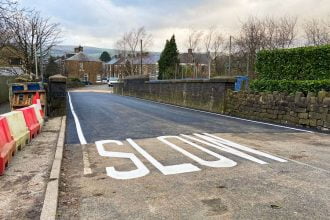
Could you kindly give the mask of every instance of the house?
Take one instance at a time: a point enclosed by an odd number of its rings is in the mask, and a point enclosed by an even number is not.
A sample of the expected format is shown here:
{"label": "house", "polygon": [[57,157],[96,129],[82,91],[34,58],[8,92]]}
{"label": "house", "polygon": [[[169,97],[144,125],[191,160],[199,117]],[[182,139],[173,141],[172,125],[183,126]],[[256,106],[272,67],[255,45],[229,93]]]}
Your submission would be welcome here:
{"label": "house", "polygon": [[23,57],[21,54],[14,46],[10,45],[7,45],[1,48],[0,49],[0,75],[9,76],[15,76],[24,74],[23,61]]}
{"label": "house", "polygon": [[179,54],[180,66],[178,75],[182,75],[182,78],[207,78],[209,73],[209,60],[210,62],[208,55],[205,53],[193,53],[193,49],[188,49],[188,52]]}
{"label": "house", "polygon": [[83,52],[83,47],[79,46],[80,47],[75,48],[75,55],[71,56],[71,57],[64,60],[64,75],[68,77],[69,78],[77,78],[84,82],[88,82],[95,83],[101,80],[104,76],[103,66],[102,61],[90,57]]}
{"label": "house", "polygon": [[118,68],[117,65],[119,65],[122,61],[123,58],[120,57],[116,55],[117,56],[115,56],[108,62],[104,64],[104,68],[105,74],[107,77],[107,78],[111,77],[115,77],[119,78],[119,71],[116,69]]}
{"label": "house", "polygon": [[[108,75],[114,77],[123,78],[128,76],[141,75],[146,75],[153,76],[158,74],[158,63],[160,56],[161,55],[157,54],[144,53],[141,60],[141,58],[140,54],[135,55],[137,56],[128,55],[125,57],[120,56],[122,55],[116,55],[112,60],[105,64],[105,70]],[[142,72],[141,69],[141,64],[142,66]]]}

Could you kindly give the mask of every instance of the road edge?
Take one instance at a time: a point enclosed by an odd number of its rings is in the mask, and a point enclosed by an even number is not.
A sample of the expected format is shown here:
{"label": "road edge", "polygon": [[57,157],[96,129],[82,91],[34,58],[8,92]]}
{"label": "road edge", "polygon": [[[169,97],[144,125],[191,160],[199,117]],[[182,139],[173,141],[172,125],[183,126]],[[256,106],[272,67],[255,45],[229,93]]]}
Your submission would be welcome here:
{"label": "road edge", "polygon": [[63,116],[61,122],[61,126],[57,141],[56,150],[49,179],[46,190],[42,209],[40,217],[41,220],[54,220],[56,219],[58,200],[59,190],[59,186],[61,167],[63,155],[63,151],[65,138],[66,124],[66,116]]}

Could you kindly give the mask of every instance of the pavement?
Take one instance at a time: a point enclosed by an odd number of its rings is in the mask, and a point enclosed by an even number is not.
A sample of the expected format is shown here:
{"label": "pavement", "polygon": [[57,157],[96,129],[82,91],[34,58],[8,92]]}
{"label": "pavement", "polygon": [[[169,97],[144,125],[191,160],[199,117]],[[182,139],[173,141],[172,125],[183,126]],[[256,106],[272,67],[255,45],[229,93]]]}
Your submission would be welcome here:
{"label": "pavement", "polygon": [[104,86],[97,91],[70,91],[71,108],[68,107],[66,140],[61,177],[59,203],[57,215],[58,219],[327,219],[330,215],[330,135],[313,131],[260,123],[166,105],[129,97],[124,97],[112,94],[110,89]]}
{"label": "pavement", "polygon": [[61,123],[61,117],[57,117],[48,120],[44,126],[41,133],[20,151],[16,153],[3,176],[0,176],[0,219],[39,219],[43,204],[47,184],[49,180],[50,171],[54,157],[56,145]]}

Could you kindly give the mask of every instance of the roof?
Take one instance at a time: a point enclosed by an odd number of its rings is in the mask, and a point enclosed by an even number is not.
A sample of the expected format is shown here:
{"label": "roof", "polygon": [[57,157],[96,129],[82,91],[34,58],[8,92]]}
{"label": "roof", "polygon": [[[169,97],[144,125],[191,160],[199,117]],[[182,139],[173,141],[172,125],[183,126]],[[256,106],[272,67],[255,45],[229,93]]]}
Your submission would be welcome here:
{"label": "roof", "polygon": [[84,53],[82,52],[80,52],[71,57],[65,60],[71,61],[69,60],[73,61],[88,62],[88,61],[97,62],[101,62],[100,60],[93,58],[92,58],[88,56]]}
{"label": "roof", "polygon": [[24,74],[24,70],[20,67],[0,67],[0,76],[13,76],[22,75]]}
{"label": "roof", "polygon": [[112,65],[117,63],[120,59],[121,58],[113,58],[108,62],[106,64]]}
{"label": "roof", "polygon": [[180,56],[179,57],[180,63],[193,64],[195,58],[196,63],[201,64],[208,64],[209,62],[209,60],[207,54],[197,53],[192,54],[190,53],[182,53],[178,55]]}
{"label": "roof", "polygon": [[[149,54],[147,55],[142,57],[142,63],[142,64],[153,65],[157,64],[160,58],[160,55],[158,54]],[[127,61],[131,62],[136,65],[141,63],[141,57],[139,56],[138,56],[134,58],[128,58],[124,59],[122,58],[117,60],[117,62],[113,64],[126,64],[126,60]]]}

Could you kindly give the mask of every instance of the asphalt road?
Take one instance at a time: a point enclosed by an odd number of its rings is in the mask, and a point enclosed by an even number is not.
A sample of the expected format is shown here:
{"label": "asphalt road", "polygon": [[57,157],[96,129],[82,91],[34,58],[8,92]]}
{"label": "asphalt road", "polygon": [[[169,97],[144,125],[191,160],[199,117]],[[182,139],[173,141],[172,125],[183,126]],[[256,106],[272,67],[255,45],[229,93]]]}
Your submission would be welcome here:
{"label": "asphalt road", "polygon": [[[172,135],[210,132],[208,133],[290,133],[298,131],[289,129],[234,119],[175,107],[171,106],[138,99],[131,97],[125,97],[112,94],[92,93],[88,92],[81,93],[73,92],[71,95],[72,104],[81,124],[82,130],[88,144],[99,140],[108,139],[124,140],[127,138],[146,138],[155,137],[163,135]],[[76,128],[71,112],[69,112],[68,119],[68,129],[66,141],[67,144],[76,144],[80,143],[77,135]]]}
{"label": "asphalt road", "polygon": [[75,122],[71,109],[68,107],[66,145],[63,163],[58,215],[58,219],[327,219],[330,214],[330,139],[329,135],[230,118],[224,116],[190,110],[107,93],[70,92],[73,111],[76,116]]}

